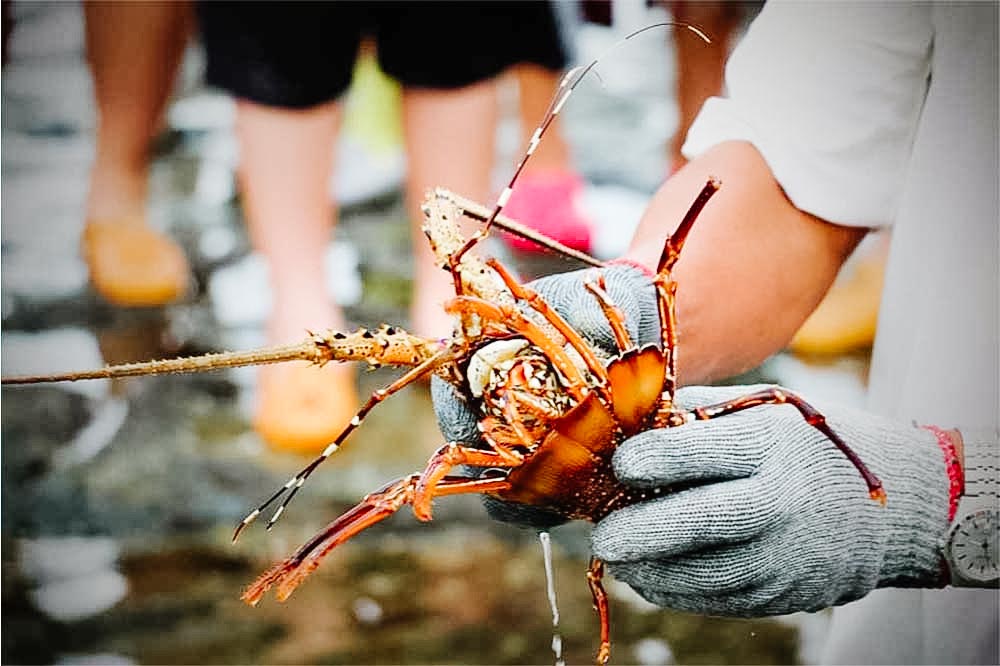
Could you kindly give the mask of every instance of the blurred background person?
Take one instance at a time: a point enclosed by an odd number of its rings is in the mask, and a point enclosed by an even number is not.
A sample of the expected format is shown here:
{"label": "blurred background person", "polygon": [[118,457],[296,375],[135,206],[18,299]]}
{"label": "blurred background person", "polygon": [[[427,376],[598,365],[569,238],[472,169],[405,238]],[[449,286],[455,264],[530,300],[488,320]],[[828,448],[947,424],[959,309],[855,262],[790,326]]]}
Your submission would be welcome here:
{"label": "blurred background person", "polygon": [[671,174],[683,167],[686,161],[681,151],[688,130],[706,100],[723,93],[725,64],[737,30],[747,11],[747,3],[735,1],[701,0],[670,0],[664,3],[670,11],[674,21],[696,27],[711,38],[710,43],[684,38],[682,33],[676,33],[672,43],[676,64],[676,96],[678,111],[678,125],[668,145],[668,169]]}
{"label": "blurred background person", "polygon": [[[551,6],[547,3],[316,3],[286,4],[205,2],[197,5],[207,59],[207,81],[237,97],[237,133],[240,145],[239,185],[252,244],[267,262],[274,303],[268,324],[268,343],[279,344],[301,339],[304,329],[345,328],[343,313],[325,294],[324,250],[337,219],[337,205],[330,200],[328,183],[334,166],[332,148],[342,120],[341,95],[347,90],[362,38],[372,37],[381,69],[402,84],[403,130],[407,156],[406,199],[412,228],[415,269],[411,319],[413,332],[430,336],[449,336],[452,323],[440,306],[452,293],[451,278],[437,267],[421,232],[420,204],[427,190],[440,184],[480,202],[489,200],[497,118],[496,77],[517,63],[530,62],[557,73],[567,64]],[[262,368],[254,424],[263,437],[279,447],[307,450],[322,448],[334,438],[358,408],[352,367],[340,365],[321,368],[288,365]]]}
{"label": "blurred background person", "polygon": [[112,304],[123,306],[155,306],[173,302],[185,294],[189,281],[189,266],[177,242],[148,225],[146,208],[153,143],[163,129],[164,111],[174,87],[177,71],[193,26],[191,5],[183,0],[142,3],[90,1],[84,3],[86,46],[97,110],[96,146],[86,206],[82,248],[94,289]]}

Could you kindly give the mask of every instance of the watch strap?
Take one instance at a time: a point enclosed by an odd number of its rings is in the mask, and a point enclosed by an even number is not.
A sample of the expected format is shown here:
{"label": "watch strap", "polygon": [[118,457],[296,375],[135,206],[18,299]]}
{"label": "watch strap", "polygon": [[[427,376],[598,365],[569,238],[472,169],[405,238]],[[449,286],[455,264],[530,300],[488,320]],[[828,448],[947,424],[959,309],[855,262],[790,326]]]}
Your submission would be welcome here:
{"label": "watch strap", "polygon": [[998,496],[998,477],[1000,473],[1000,436],[998,430],[994,429],[961,429],[964,452],[964,488],[963,497],[974,498],[987,502],[991,500],[996,504]]}
{"label": "watch strap", "polygon": [[[993,512],[995,528],[997,512],[1000,507],[998,503],[998,476],[1000,476],[1000,439],[997,429],[970,429],[962,428],[961,432],[963,445],[963,490],[958,503],[958,510],[947,536],[949,544],[968,516],[984,510]],[[955,553],[946,552],[952,574],[951,585],[961,587],[969,586],[983,587],[984,581],[966,579],[955,571],[954,562]],[[985,582],[987,586],[996,586],[999,580],[995,579],[991,582]]]}

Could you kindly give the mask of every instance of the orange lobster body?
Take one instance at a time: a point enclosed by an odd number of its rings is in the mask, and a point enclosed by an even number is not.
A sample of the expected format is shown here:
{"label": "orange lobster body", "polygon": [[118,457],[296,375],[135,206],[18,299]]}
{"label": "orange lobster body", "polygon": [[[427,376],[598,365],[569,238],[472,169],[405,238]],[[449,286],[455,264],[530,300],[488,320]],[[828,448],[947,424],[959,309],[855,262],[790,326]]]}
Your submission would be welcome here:
{"label": "orange lobster body", "polygon": [[655,415],[655,407],[661,393],[665,361],[662,352],[653,345],[640,350],[631,350],[612,360],[607,367],[613,404],[609,408],[594,391],[589,393],[586,398],[552,423],[537,448],[528,455],[524,463],[510,472],[507,477],[511,489],[490,493],[503,500],[550,510],[568,519],[581,519],[597,522],[613,510],[646,498],[648,494],[622,485],[614,476],[611,464],[613,453],[620,442],[648,426]]}

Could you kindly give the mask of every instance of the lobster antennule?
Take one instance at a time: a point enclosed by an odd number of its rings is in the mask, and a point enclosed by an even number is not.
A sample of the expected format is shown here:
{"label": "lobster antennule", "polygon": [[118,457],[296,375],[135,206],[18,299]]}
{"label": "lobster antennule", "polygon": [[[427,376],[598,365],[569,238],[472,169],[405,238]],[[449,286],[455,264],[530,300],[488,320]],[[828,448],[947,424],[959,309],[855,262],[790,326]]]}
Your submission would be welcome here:
{"label": "lobster antennule", "polygon": [[415,366],[429,359],[442,348],[439,342],[410,334],[400,328],[384,326],[372,332],[362,327],[350,334],[331,330],[310,335],[306,340],[293,344],[246,351],[213,353],[195,357],[185,357],[109,366],[96,370],[38,375],[7,377],[2,379],[2,385],[16,385],[168,374],[192,373],[247,366],[261,365],[301,360],[320,365],[333,361],[365,361],[373,365]]}

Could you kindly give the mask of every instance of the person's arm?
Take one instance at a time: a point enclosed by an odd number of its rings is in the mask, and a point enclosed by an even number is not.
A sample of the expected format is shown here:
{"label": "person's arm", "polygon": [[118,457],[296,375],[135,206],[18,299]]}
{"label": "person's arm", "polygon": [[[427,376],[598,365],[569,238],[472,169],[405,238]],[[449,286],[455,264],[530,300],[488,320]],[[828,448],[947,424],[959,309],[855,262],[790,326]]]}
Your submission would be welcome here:
{"label": "person's arm", "polygon": [[678,284],[679,370],[680,382],[686,385],[704,383],[730,376],[754,367],[787,343],[826,293],[842,263],[866,234],[867,228],[837,226],[797,209],[785,196],[760,153],[750,143],[734,141],[721,143],[692,161],[661,187],[647,209],[625,258],[654,269],[666,237],[676,226],[710,175],[722,181],[722,188],[702,211],[689,235],[673,275]]}
{"label": "person's arm", "polygon": [[748,369],[785,345],[823,296],[841,264],[869,228],[892,224],[928,82],[933,38],[931,5],[919,3],[862,3],[845,12],[840,3],[824,3],[767,3],[739,43],[726,66],[726,97],[708,99],[686,137],[683,154],[692,161],[661,187],[641,224],[628,256],[649,266],[657,258],[666,233],[675,227],[709,175],[722,180],[722,187],[700,215],[674,272],[678,287],[679,365],[682,384],[697,384]]}

